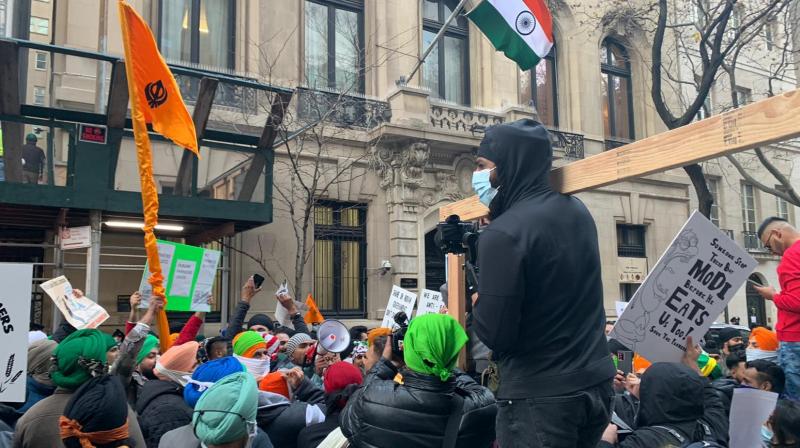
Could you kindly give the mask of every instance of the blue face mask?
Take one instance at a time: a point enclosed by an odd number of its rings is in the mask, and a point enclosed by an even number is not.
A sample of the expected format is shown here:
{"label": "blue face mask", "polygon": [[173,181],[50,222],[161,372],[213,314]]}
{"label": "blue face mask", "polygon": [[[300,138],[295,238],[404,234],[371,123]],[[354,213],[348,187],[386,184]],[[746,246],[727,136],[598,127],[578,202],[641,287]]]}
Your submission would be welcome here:
{"label": "blue face mask", "polygon": [[762,425],[761,432],[762,442],[765,444],[763,445],[768,447],[771,446],[772,439],[774,434],[773,433],[766,425]]}
{"label": "blue face mask", "polygon": [[490,175],[494,168],[473,172],[472,185],[474,190],[478,196],[481,203],[488,207],[491,202],[497,194],[498,189],[491,186]]}

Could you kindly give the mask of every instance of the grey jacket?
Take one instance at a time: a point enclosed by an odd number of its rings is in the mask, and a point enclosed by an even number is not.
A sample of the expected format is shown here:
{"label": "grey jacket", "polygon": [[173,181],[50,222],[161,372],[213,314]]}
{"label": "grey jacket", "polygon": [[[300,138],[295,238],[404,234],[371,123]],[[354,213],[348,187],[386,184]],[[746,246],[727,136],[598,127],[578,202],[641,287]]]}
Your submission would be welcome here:
{"label": "grey jacket", "polygon": [[[163,435],[158,446],[160,448],[201,448],[200,442],[195,435],[191,424],[174,429],[168,432]],[[273,445],[267,435],[259,428],[257,434],[253,441],[251,448],[273,448]]]}

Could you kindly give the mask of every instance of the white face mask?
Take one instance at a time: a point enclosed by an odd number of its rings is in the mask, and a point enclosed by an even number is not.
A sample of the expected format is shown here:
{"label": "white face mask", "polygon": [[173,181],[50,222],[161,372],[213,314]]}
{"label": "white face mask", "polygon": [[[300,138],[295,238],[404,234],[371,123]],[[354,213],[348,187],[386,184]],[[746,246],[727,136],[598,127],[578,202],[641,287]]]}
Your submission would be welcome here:
{"label": "white face mask", "polygon": [[239,362],[243,364],[249,373],[254,376],[257,381],[264,377],[270,370],[270,359],[267,357],[262,359],[246,358],[239,355],[234,354],[234,356]]}
{"label": "white face mask", "polygon": [[768,351],[759,349],[751,348],[746,348],[746,358],[747,362],[761,359],[776,362],[777,360],[777,351]]}

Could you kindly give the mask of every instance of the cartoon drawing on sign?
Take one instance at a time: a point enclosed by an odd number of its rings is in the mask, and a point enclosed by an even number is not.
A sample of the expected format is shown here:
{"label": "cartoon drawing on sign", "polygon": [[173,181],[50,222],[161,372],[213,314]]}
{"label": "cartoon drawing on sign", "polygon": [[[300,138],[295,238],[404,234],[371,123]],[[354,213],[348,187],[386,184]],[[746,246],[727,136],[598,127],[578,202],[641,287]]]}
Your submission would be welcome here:
{"label": "cartoon drawing on sign", "polygon": [[671,292],[669,287],[663,285],[672,285],[684,270],[676,268],[677,263],[687,264],[698,255],[698,237],[692,228],[688,228],[681,232],[670,248],[664,255],[659,264],[663,264],[661,270],[653,273],[652,294],[642,291],[641,300],[637,303],[632,300],[627,309],[637,314],[628,314],[617,322],[617,339],[635,352],[637,343],[644,341],[646,336],[646,330],[650,325],[652,313],[656,310],[668,299]]}
{"label": "cartoon drawing on sign", "polygon": [[5,376],[0,382],[0,393],[3,393],[9,386],[14,384],[22,376],[23,370],[18,370],[12,377],[11,374],[14,369],[14,363],[15,355],[16,354],[12,353],[9,358],[5,372]]}

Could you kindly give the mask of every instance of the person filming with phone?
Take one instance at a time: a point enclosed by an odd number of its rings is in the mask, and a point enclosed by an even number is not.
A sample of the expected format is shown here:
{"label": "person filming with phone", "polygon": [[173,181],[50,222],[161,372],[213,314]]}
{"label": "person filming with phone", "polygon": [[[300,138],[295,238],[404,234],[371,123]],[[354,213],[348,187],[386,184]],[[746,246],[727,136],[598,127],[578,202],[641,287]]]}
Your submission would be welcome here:
{"label": "person filming with phone", "polygon": [[754,289],[766,300],[772,301],[778,310],[778,319],[776,327],[779,342],[778,363],[783,368],[786,378],[786,386],[785,391],[787,396],[794,399],[800,399],[800,242],[800,232],[784,219],[777,217],[769,217],[761,224],[757,232],[758,237],[765,248],[774,254],[782,257],[777,269],[780,292],[771,286],[761,286],[753,285]]}
{"label": "person filming with phone", "polygon": [[[243,286],[241,292],[241,299],[238,304],[235,312],[227,328],[225,336],[231,340],[239,333],[245,330],[252,330],[263,334],[275,332],[276,324],[267,314],[254,314],[247,322],[246,328],[243,328],[244,320],[247,314],[250,309],[253,298],[262,290],[261,286],[264,280],[263,276],[256,274],[249,277]],[[308,333],[308,328],[301,313],[297,309],[293,299],[287,292],[276,295],[276,298],[287,311],[291,319],[293,325],[296,332]]]}

